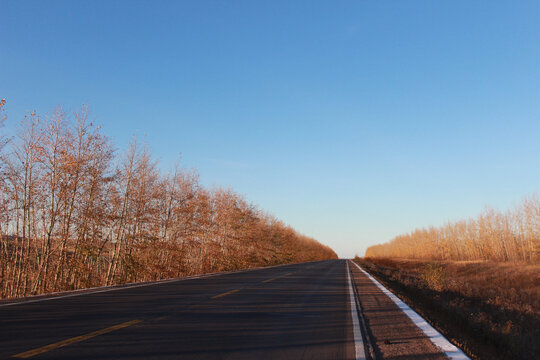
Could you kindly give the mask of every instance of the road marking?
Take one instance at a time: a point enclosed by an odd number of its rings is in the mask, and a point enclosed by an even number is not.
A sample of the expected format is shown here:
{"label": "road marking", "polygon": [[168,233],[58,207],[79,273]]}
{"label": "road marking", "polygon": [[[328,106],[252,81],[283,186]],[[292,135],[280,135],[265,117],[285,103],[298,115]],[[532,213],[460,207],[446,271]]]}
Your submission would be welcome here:
{"label": "road marking", "polygon": [[288,276],[294,274],[294,272],[291,272],[286,274],[283,276]]}
{"label": "road marking", "polygon": [[143,320],[133,320],[123,323],[119,324],[106,328],[92,332],[87,334],[72,338],[38,348],[14,355],[12,357],[19,358],[28,358],[56,349],[67,346],[71,344],[83,341],[94,337],[130,326],[141,322]]}
{"label": "road marking", "polygon": [[351,312],[351,316],[353,323],[353,331],[355,346],[355,360],[362,360],[366,359],[363,341],[361,333],[356,302],[351,278],[350,273],[350,268],[347,262],[347,277],[349,292],[349,297]]}
{"label": "road marking", "polygon": [[239,291],[238,289],[235,289],[218,295],[213,296],[212,299],[214,299],[222,297],[235,293]]}
{"label": "road marking", "polygon": [[470,358],[465,355],[462,350],[451,343],[440,333],[434,328],[423,318],[406,304],[386,288],[366,271],[362,269],[359,265],[354,262],[352,263],[365,274],[367,275],[369,279],[391,299],[413,322],[416,326],[422,330],[427,337],[451,359],[456,360],[466,360]]}
{"label": "road marking", "polygon": [[[95,288],[102,290],[90,291],[86,291],[93,288],[85,289],[74,290],[76,293],[67,294],[67,295],[56,296],[45,298],[29,300],[9,303],[4,304],[0,304],[0,307],[12,306],[15,305],[32,303],[53,300],[72,297],[84,295],[96,294],[101,293],[135,288],[142,287],[150,286],[172,282],[184,280],[188,280],[187,278],[185,279],[174,279],[160,280],[155,282],[138,284],[134,285],[130,285],[117,287],[105,287]],[[43,296],[52,295],[50,294],[43,294]],[[36,296],[42,296],[41,294]]]}

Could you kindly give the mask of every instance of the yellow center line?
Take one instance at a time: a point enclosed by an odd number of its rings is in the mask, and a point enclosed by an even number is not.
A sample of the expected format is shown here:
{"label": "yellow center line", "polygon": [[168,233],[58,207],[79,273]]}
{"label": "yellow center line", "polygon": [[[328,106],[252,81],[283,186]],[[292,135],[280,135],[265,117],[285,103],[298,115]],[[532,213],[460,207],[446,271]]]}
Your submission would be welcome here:
{"label": "yellow center line", "polygon": [[229,295],[235,293],[239,291],[238,289],[235,289],[218,295],[213,296],[212,299],[214,299]]}
{"label": "yellow center line", "polygon": [[141,322],[143,320],[133,320],[123,323],[119,324],[83,335],[68,339],[55,343],[38,348],[14,355],[12,357],[19,358],[27,358],[50,351],[56,349],[67,346],[71,344],[79,342],[110,332],[124,328]]}
{"label": "yellow center line", "polygon": [[294,274],[296,272],[291,272],[286,274],[285,274],[281,276],[268,279],[267,279],[263,281],[261,281],[261,283],[265,283],[273,281],[279,278],[285,277],[286,276]]}

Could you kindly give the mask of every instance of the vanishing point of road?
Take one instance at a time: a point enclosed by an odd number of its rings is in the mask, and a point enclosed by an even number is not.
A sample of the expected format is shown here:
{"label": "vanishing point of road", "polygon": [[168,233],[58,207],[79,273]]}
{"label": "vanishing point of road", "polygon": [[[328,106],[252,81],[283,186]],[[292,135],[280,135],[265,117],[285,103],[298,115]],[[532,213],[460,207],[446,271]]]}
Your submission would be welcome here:
{"label": "vanishing point of road", "polygon": [[66,293],[50,297],[27,298],[16,302],[0,302],[0,359],[21,358],[44,359],[353,359],[445,359],[449,356],[430,339],[380,287],[352,262],[345,260],[329,260],[316,262],[295,264],[113,288],[102,288],[84,292]]}

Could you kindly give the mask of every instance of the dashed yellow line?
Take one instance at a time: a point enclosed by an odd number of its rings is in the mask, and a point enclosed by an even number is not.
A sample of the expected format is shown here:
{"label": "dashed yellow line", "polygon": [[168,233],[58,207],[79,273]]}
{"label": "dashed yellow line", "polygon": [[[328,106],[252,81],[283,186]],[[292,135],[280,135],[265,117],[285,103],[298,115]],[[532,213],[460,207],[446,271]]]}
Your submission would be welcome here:
{"label": "dashed yellow line", "polygon": [[278,277],[272,278],[262,281],[261,282],[261,283],[265,283],[273,281],[279,278],[283,278],[283,277],[291,275],[295,273],[296,272],[291,272],[289,273],[288,273]]}
{"label": "dashed yellow line", "polygon": [[12,357],[19,358],[29,358],[52,350],[67,346],[71,344],[79,342],[107,333],[127,327],[141,322],[143,320],[134,320],[119,324],[106,328],[99,330],[83,335],[68,339],[55,343],[38,348],[14,355]]}
{"label": "dashed yellow line", "polygon": [[238,289],[235,289],[218,295],[213,296],[212,299],[214,299],[222,297],[235,293],[239,291]]}

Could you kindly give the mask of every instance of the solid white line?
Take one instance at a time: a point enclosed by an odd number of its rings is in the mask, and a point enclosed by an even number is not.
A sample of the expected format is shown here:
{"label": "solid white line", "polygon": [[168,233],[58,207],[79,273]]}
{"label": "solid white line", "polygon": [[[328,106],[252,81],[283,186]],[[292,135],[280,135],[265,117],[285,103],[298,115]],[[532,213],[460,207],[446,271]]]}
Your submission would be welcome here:
{"label": "solid white line", "polygon": [[[152,282],[136,283],[89,288],[67,291],[36,295],[36,297],[47,296],[42,298],[19,301],[16,298],[14,302],[0,304],[0,307],[4,307],[45,301],[60,299],[84,295],[88,295],[113,291],[123,290],[141,287],[151,286],[165,283],[189,280],[229,274],[242,272],[246,272],[266,269],[303,264],[301,263],[292,263],[290,264],[283,264],[271,266],[246,269],[233,271],[210,273],[190,276],[179,278],[165,279]],[[63,293],[67,293],[66,295],[56,296],[52,296],[50,295],[60,294]]]}
{"label": "solid white line", "polygon": [[353,323],[353,330],[355,346],[355,360],[364,360],[366,359],[362,337],[359,322],[357,309],[357,305],[355,300],[355,296],[353,290],[352,280],[351,279],[349,265],[347,261],[347,274],[349,293],[350,306],[351,310],[351,315]]}
{"label": "solid white line", "polygon": [[366,274],[371,281],[388,296],[393,300],[393,301],[413,322],[417,326],[422,330],[427,337],[451,359],[460,360],[471,359],[465,355],[461,349],[452,344],[440,333],[435,329],[424,319],[401,300],[397,297],[357,264],[354,261],[353,264],[365,274]]}
{"label": "solid white line", "polygon": [[[173,279],[155,282],[124,286],[122,287],[106,287],[101,290],[91,291],[81,291],[85,289],[83,289],[79,292],[65,295],[49,297],[31,300],[22,301],[3,304],[0,304],[0,307],[12,306],[15,305],[32,303],[53,300],[72,297],[86,295],[108,292],[113,291],[129,289],[160,284],[177,281],[184,280],[188,280],[188,278],[184,278],[182,279]],[[52,295],[50,294],[43,294],[46,295]]]}

